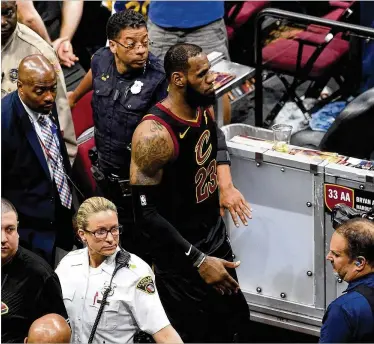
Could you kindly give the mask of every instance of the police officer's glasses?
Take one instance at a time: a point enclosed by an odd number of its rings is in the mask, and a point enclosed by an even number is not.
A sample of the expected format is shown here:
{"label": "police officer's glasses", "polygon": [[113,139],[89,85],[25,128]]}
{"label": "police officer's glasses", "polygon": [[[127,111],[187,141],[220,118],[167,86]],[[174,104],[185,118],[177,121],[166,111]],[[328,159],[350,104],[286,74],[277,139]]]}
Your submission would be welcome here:
{"label": "police officer's glasses", "polygon": [[97,230],[93,231],[85,230],[84,228],[84,231],[89,233],[93,235],[96,238],[101,240],[105,240],[106,239],[109,232],[111,233],[113,237],[117,237],[122,233],[123,227],[121,224],[110,229],[101,228]]}
{"label": "police officer's glasses", "polygon": [[148,40],[146,40],[140,43],[134,44],[136,43],[130,43],[126,45],[123,44],[115,40],[112,40],[115,42],[126,49],[130,51],[132,50],[136,50],[140,47],[147,48],[150,46],[148,45],[152,45],[152,41]]}

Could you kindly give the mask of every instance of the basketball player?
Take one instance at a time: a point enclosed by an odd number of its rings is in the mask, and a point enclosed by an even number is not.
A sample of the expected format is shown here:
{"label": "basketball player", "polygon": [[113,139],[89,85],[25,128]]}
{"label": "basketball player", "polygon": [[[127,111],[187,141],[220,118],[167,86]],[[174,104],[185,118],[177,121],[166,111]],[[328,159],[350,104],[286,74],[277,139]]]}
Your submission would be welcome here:
{"label": "basketball player", "polygon": [[238,284],[235,269],[241,262],[233,262],[233,255],[220,208],[228,207],[237,222],[238,215],[245,225],[251,216],[250,207],[241,194],[232,184],[229,166],[217,164],[217,128],[209,108],[215,101],[212,76],[209,71],[210,66],[207,57],[198,46],[191,44],[177,44],[170,48],[165,56],[164,64],[166,75],[170,83],[168,97],[151,109],[137,128],[132,138],[132,156],[130,172],[136,222],[143,234],[155,266],[156,282],[162,303],[171,322],[185,342],[219,342],[248,341],[249,325],[249,309]]}

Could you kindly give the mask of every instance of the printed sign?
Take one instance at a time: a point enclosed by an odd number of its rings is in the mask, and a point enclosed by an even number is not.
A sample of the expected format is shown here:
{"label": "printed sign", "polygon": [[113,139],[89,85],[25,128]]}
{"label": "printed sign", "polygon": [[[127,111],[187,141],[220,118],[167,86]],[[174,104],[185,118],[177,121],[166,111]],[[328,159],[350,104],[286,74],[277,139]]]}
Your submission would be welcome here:
{"label": "printed sign", "polygon": [[335,184],[324,184],[324,188],[325,210],[331,212],[336,204],[343,203],[350,207],[360,210],[365,211],[370,211],[374,205],[374,193],[358,189],[350,188]]}

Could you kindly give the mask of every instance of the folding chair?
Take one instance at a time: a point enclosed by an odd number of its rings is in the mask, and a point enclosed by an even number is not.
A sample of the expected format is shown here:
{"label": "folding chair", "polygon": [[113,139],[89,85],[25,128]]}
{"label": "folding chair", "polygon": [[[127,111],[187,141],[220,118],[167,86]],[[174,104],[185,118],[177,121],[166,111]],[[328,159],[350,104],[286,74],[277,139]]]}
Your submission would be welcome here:
{"label": "folding chair", "polygon": [[[341,33],[336,34],[327,27],[315,25],[309,25],[306,30],[296,35],[292,40],[284,39],[280,39],[264,47],[262,51],[264,64],[263,65],[264,69],[274,71],[285,87],[286,91],[267,117],[264,122],[266,126],[270,126],[273,121],[286,102],[290,99],[294,101],[303,113],[306,119],[309,120],[310,116],[301,99],[296,93],[296,89],[302,84],[307,81],[312,81],[305,95],[317,97],[322,89],[326,85],[330,78],[334,78],[340,87],[339,91],[317,104],[321,106],[336,97],[344,91],[344,80],[342,77],[342,62],[348,55],[350,44],[343,37]],[[324,17],[326,18],[341,20],[346,12],[348,14],[353,2],[352,0],[346,8],[336,8]],[[286,75],[294,77],[291,83],[287,78]]]}
{"label": "folding chair", "polygon": [[93,196],[96,188],[96,184],[91,171],[91,167],[92,165],[89,156],[89,151],[95,146],[93,114],[91,105],[92,91],[84,96],[76,105],[72,110],[72,115],[78,146],[78,150],[73,169],[73,177],[76,182],[86,197]]}

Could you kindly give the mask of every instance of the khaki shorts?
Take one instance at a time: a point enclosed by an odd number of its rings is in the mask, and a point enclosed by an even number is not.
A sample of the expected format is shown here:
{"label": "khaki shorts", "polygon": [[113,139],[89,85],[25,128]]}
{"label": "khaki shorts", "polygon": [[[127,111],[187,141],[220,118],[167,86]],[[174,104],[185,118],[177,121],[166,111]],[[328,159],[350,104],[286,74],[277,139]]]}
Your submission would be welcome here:
{"label": "khaki shorts", "polygon": [[162,60],[170,47],[178,43],[192,43],[201,47],[206,54],[208,54],[215,51],[223,53],[227,60],[229,60],[228,43],[227,31],[223,19],[215,21],[205,26],[200,27],[196,29],[185,29],[187,30],[179,29],[165,29],[154,24],[148,18],[148,27],[149,37],[152,42],[150,50],[153,54]]}

